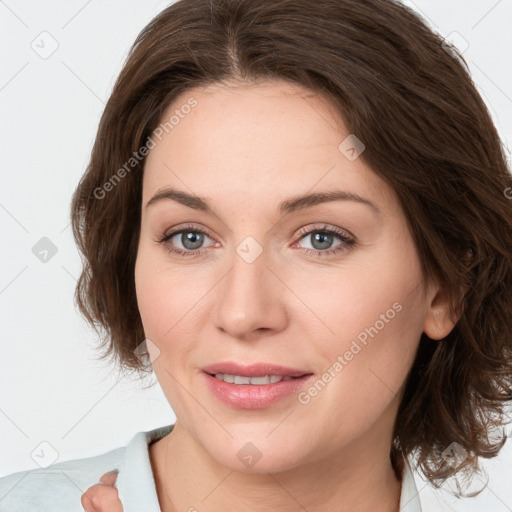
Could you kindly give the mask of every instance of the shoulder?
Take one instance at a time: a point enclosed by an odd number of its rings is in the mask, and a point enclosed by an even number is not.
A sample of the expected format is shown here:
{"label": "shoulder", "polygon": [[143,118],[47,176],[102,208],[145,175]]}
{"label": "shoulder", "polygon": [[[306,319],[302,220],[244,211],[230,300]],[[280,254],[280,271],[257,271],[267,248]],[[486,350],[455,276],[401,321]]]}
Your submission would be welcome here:
{"label": "shoulder", "polygon": [[89,487],[99,482],[100,477],[108,471],[117,470],[123,461],[126,447],[118,448],[97,456],[72,460],[54,464],[44,469],[33,469],[10,474],[0,479],[0,512],[56,512],[60,511],[73,512],[84,512],[81,503],[81,496]]}
{"label": "shoulder", "polygon": [[127,445],[96,456],[55,463],[44,469],[33,469],[10,474],[0,479],[0,512],[83,512],[81,497],[88,488],[96,484],[105,473],[116,470],[120,473],[115,485],[121,494],[126,496],[130,503],[138,503],[142,498],[144,506],[138,508],[142,510],[158,510],[158,503],[148,451],[149,444],[161,438],[172,431],[174,425],[168,425],[145,432],[138,432]]}

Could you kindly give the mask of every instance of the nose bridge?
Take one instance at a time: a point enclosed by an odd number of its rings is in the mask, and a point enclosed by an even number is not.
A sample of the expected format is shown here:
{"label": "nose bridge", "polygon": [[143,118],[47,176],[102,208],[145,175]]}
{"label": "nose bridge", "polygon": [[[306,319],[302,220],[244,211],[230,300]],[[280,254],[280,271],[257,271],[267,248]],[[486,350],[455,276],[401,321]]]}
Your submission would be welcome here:
{"label": "nose bridge", "polygon": [[235,337],[242,337],[259,328],[276,328],[280,311],[278,293],[272,291],[273,285],[271,281],[275,278],[267,267],[268,261],[268,253],[254,237],[247,236],[234,248],[234,252],[230,260],[230,270],[227,274],[216,298],[217,325]]}
{"label": "nose bridge", "polygon": [[263,289],[268,278],[265,274],[269,270],[266,268],[267,260],[267,253],[259,242],[253,236],[246,236],[234,249],[234,253],[231,259],[231,270],[227,278],[225,294],[226,298],[231,297],[240,309],[240,313],[242,313],[242,307],[248,311],[252,308],[255,308],[262,295]]}

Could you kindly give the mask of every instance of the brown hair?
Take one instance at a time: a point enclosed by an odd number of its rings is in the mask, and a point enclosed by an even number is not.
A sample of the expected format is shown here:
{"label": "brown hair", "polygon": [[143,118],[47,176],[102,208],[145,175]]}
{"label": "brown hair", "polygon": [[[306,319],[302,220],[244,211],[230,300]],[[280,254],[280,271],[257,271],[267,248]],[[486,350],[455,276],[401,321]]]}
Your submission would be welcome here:
{"label": "brown hair", "polygon": [[[361,158],[397,192],[419,254],[425,279],[435,277],[447,287],[454,313],[462,311],[459,322],[445,339],[434,342],[423,333],[414,364],[406,381],[395,425],[391,457],[396,471],[403,469],[400,454],[416,454],[423,472],[435,487],[460,470],[471,474],[479,469],[478,457],[495,457],[506,440],[491,437],[505,423],[503,406],[511,399],[512,357],[512,231],[512,179],[506,163],[504,148],[486,107],[463,64],[463,58],[411,10],[391,0],[180,0],[163,11],[142,30],[132,47],[101,118],[89,165],[71,201],[74,239],[84,256],[84,267],[76,289],[76,299],[81,312],[94,327],[102,327],[106,333],[101,346],[125,368],[144,372],[148,368],[134,351],[145,338],[135,294],[134,269],[140,229],[144,158],[131,160],[130,175],[112,182],[115,173],[148,141],[166,109],[178,95],[194,87],[233,80],[254,81],[280,79],[299,85],[330,99],[346,126],[367,146]],[[455,442],[467,452],[467,458],[455,468],[442,453]]]}

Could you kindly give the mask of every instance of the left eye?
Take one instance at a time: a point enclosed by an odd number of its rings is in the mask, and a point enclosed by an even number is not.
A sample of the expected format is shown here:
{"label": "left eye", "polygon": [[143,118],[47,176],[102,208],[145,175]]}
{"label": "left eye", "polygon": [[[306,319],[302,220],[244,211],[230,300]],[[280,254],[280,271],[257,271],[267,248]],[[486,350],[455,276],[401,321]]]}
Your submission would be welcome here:
{"label": "left eye", "polygon": [[[347,251],[355,245],[355,239],[347,233],[337,229],[326,226],[322,228],[310,229],[310,230],[302,233],[300,240],[309,238],[312,242],[313,248],[304,248],[304,252],[307,254],[317,255],[322,257],[336,254],[341,251]],[[334,238],[340,239],[341,243],[332,248],[331,248]],[[292,245],[296,247],[297,243]]]}
{"label": "left eye", "polygon": [[325,231],[312,231],[302,237],[301,240],[305,240],[309,239],[312,243],[313,246],[312,249],[317,250],[323,250],[330,249],[335,238],[341,239],[340,235]]}
{"label": "left eye", "polygon": [[[169,250],[180,253],[188,252],[191,253],[196,252],[201,249],[201,247],[204,242],[205,238],[212,240],[207,234],[199,230],[179,230],[181,231],[176,231],[165,236],[161,241],[162,243],[170,241],[173,248]],[[177,240],[183,246],[175,249]],[[176,238],[176,241],[172,240]]]}

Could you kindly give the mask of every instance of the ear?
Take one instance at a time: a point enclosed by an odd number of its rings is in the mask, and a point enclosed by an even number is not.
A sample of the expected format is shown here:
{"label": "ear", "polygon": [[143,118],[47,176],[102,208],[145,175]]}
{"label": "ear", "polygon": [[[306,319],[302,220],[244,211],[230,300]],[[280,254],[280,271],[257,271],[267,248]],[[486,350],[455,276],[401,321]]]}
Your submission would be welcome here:
{"label": "ear", "polygon": [[462,311],[454,316],[450,314],[449,297],[446,289],[437,282],[431,282],[428,287],[426,293],[426,314],[423,331],[429,338],[436,340],[442,339],[450,333],[460,318]]}

